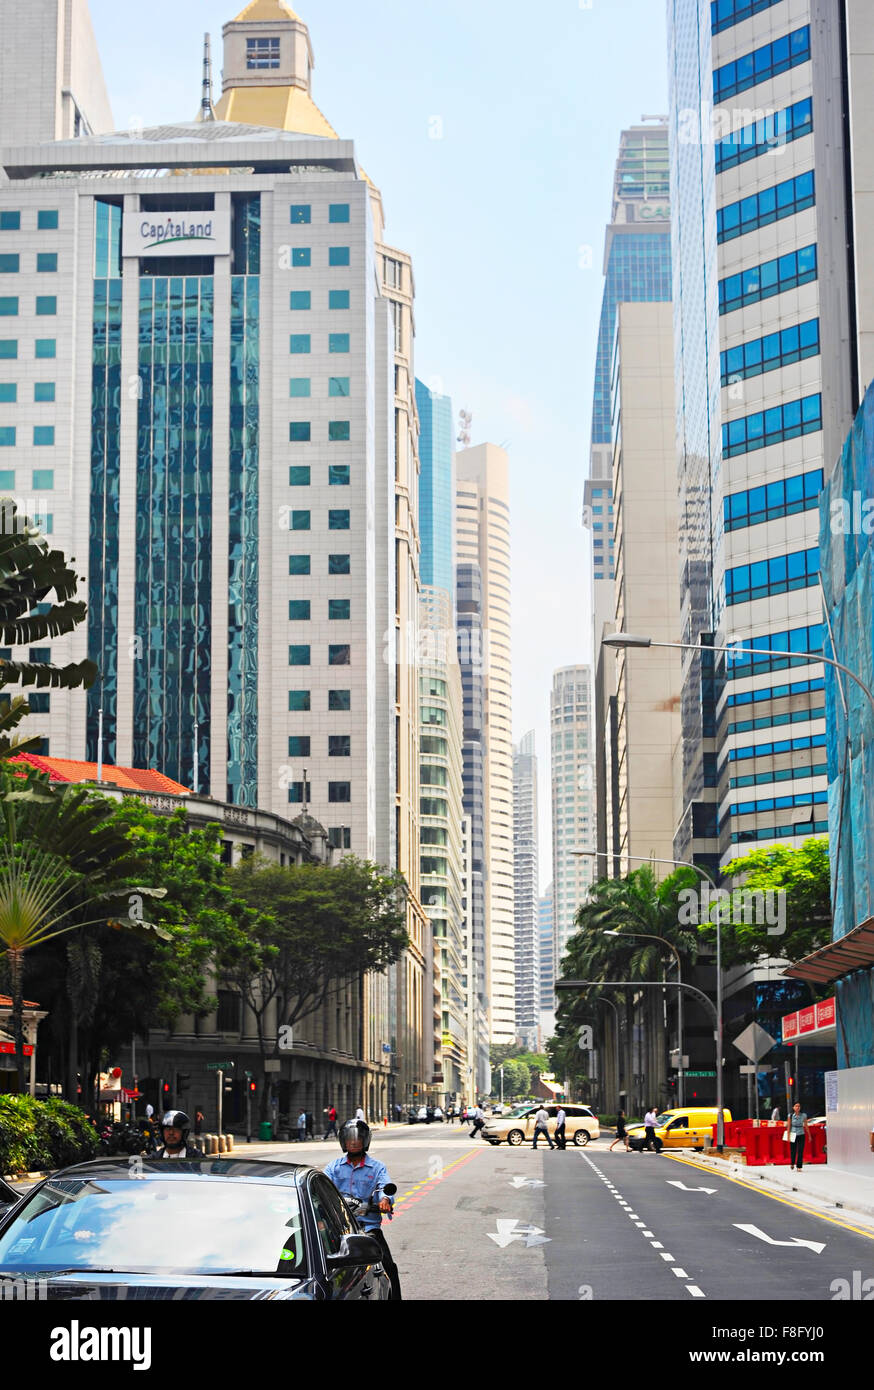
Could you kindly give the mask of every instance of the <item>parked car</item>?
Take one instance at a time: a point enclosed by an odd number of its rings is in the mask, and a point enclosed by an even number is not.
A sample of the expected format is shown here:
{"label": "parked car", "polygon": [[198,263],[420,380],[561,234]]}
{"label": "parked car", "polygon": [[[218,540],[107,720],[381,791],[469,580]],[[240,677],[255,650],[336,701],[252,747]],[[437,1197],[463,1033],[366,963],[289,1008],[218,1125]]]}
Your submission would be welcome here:
{"label": "parked car", "polygon": [[[686,1148],[703,1149],[707,1140],[711,1139],[713,1126],[717,1123],[718,1111],[716,1107],[685,1107],[668,1110],[658,1115],[654,1138],[665,1148]],[[628,1127],[629,1147],[636,1152],[641,1150],[645,1140],[645,1125],[637,1124]],[[724,1122],[730,1122],[732,1118],[731,1111],[723,1108]]]}
{"label": "parked car", "polygon": [[361,1231],[340,1193],[325,1175],[305,1165],[222,1157],[218,1159],[180,1160],[139,1159],[134,1181],[128,1158],[102,1158],[61,1170],[36,1186],[0,1220],[0,1277],[40,1282],[40,1298],[72,1300],[165,1299],[308,1300],[388,1300],[391,1288],[377,1240]]}
{"label": "parked car", "polygon": [[2,1179],[0,1179],[0,1217],[6,1215],[11,1209],[15,1205],[22,1199],[22,1194],[18,1192]]}
{"label": "parked car", "polygon": [[[483,1131],[483,1137],[492,1144],[497,1144],[505,1140],[512,1146],[518,1146],[526,1140],[533,1140],[534,1117],[541,1106],[537,1104],[525,1108],[518,1114],[500,1117],[487,1117]],[[566,1137],[579,1147],[600,1136],[600,1128],[598,1118],[588,1106],[568,1103],[560,1107],[555,1104],[545,1104],[549,1118],[548,1127],[550,1135],[554,1134],[556,1114],[559,1108],[563,1108],[566,1116]]]}

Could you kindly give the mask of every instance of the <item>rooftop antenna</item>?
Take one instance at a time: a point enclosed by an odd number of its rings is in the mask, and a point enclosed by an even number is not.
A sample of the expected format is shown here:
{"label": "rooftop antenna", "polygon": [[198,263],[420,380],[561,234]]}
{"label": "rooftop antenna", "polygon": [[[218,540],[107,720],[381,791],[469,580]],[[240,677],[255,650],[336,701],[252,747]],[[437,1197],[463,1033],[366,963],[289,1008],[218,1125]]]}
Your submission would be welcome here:
{"label": "rooftop antenna", "polygon": [[470,446],[471,438],[471,431],[473,419],[472,413],[462,409],[458,415],[458,425],[459,431],[456,442],[461,444],[466,448]]}
{"label": "rooftop antenna", "polygon": [[214,122],[216,118],[212,95],[212,77],[211,44],[210,36],[207,32],[204,36],[202,95],[200,110],[200,118],[202,122]]}

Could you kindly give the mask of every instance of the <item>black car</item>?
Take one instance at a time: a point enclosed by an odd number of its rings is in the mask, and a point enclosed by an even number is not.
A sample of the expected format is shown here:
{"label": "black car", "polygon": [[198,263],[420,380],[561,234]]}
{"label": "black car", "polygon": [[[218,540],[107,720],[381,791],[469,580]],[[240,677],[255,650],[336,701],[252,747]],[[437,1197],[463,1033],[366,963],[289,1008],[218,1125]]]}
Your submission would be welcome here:
{"label": "black car", "polygon": [[361,1231],[338,1191],[325,1175],[308,1166],[231,1157],[183,1160],[132,1157],[99,1159],[64,1169],[37,1185],[18,1205],[0,1217],[0,1277],[40,1281],[41,1296],[53,1300],[182,1299],[279,1300],[388,1300],[391,1288],[377,1240]]}
{"label": "black car", "polygon": [[15,1191],[10,1185],[0,1178],[0,1218],[6,1215],[11,1209],[15,1205],[21,1200],[21,1193]]}

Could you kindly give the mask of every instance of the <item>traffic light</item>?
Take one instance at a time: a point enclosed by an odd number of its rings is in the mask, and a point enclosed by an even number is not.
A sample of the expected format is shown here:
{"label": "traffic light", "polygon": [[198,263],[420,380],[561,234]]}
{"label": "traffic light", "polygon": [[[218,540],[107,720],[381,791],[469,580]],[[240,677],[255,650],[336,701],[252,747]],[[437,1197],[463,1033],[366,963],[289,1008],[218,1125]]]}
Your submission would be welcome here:
{"label": "traffic light", "polygon": [[254,1094],[257,1090],[257,1082],[251,1079],[248,1084],[248,1089],[251,1094]]}
{"label": "traffic light", "polygon": [[165,1098],[169,1097],[170,1091],[170,1085],[168,1082],[164,1082],[162,1088],[162,1093]]}
{"label": "traffic light", "polygon": [[226,1075],[223,1082],[223,1089],[225,1093],[231,1092],[233,1088],[233,1078]]}

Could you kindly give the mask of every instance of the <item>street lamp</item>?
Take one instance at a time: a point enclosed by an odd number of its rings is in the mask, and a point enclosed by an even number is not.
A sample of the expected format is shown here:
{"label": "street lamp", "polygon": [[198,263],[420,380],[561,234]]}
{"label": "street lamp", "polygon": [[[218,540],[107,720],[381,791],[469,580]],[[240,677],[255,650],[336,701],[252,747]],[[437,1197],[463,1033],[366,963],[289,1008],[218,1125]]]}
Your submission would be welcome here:
{"label": "street lamp", "polygon": [[[671,943],[664,938],[655,934],[630,931],[620,931],[605,929],[602,934],[614,937],[631,937],[639,939],[650,939],[659,941],[673,953],[676,961],[678,976],[678,983],[682,985],[682,976],[681,959],[678,949]],[[678,1029],[679,1051],[678,1080],[678,1104],[681,1108],[684,1104],[683,1032],[683,993],[682,988],[678,992]]]}

